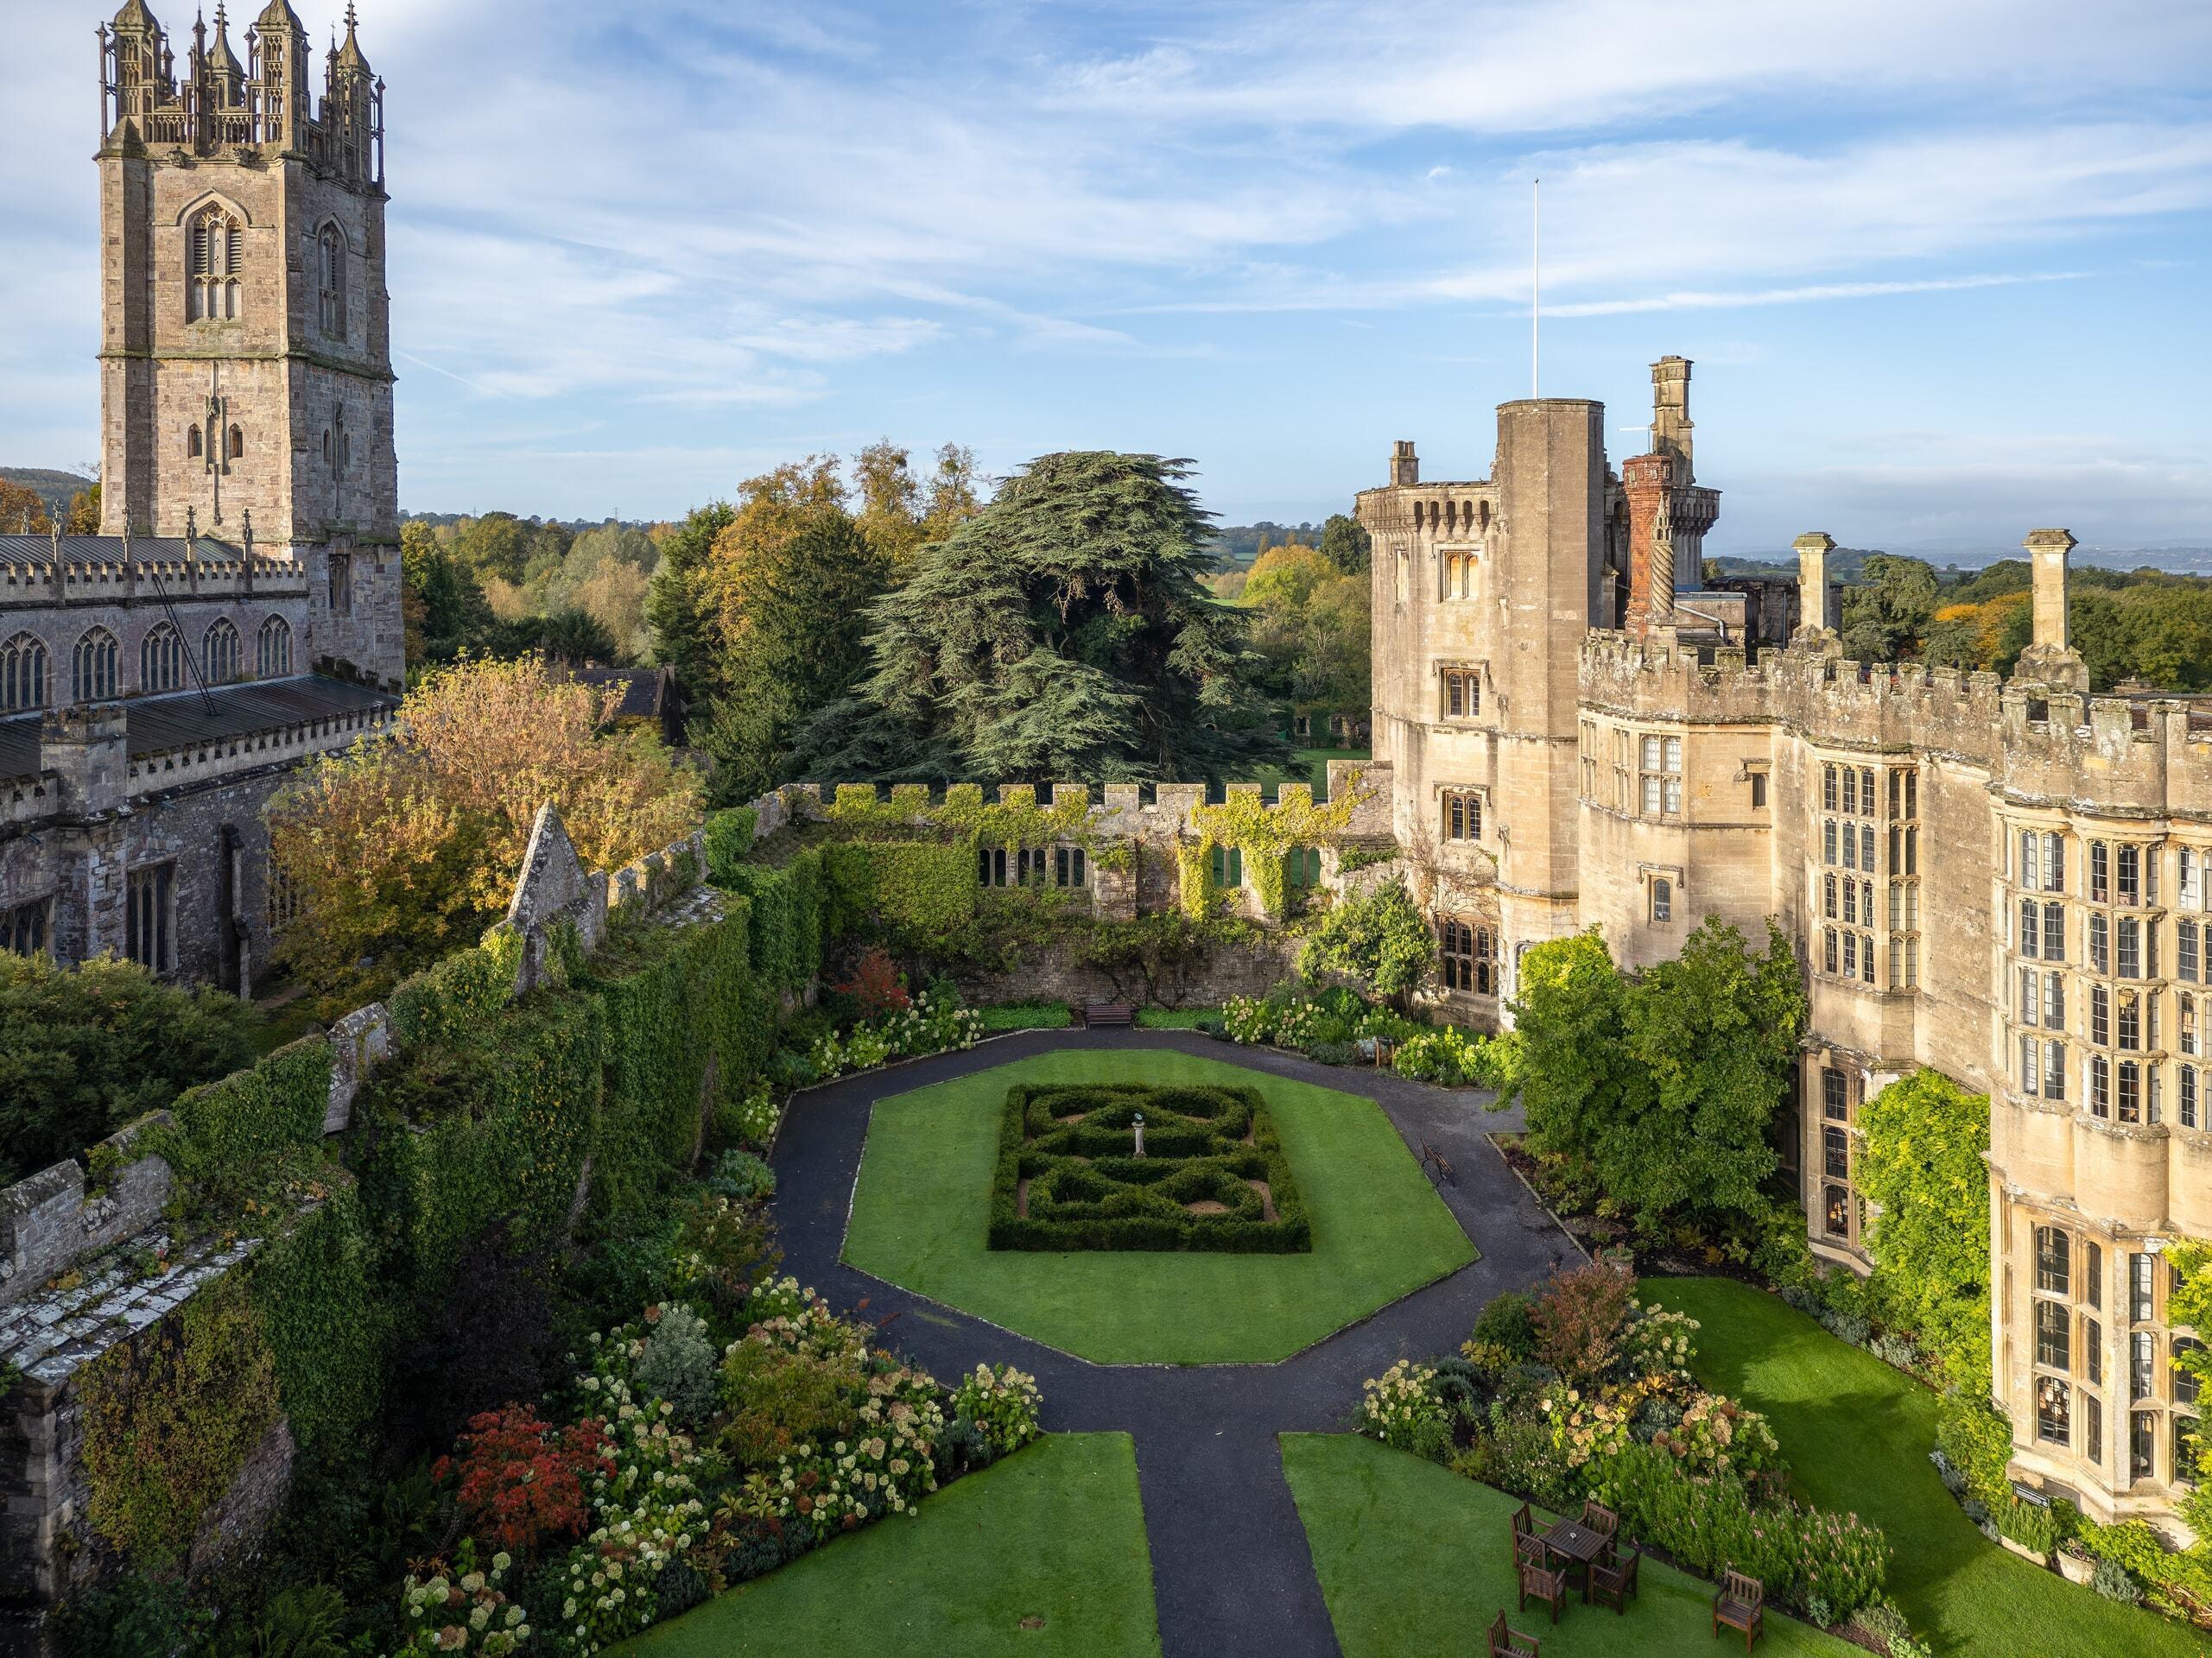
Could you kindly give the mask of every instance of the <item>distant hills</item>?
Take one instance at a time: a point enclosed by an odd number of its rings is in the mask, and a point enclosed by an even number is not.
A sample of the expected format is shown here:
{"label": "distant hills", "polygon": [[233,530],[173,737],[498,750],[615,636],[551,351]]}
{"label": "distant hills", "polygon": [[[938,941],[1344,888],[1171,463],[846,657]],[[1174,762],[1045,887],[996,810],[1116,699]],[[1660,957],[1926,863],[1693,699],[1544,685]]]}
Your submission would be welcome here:
{"label": "distant hills", "polygon": [[[1829,555],[1830,579],[1849,585],[1860,580],[1865,560],[1873,553],[1886,552],[1926,561],[1939,573],[1977,571],[2000,561],[2020,560],[2025,555],[2018,546],[1981,546],[1946,543],[1904,543],[1885,549],[1836,547]],[[2078,546],[2071,555],[2075,566],[2126,572],[2147,568],[2171,573],[2212,577],[2212,546],[2193,543],[2164,543],[2136,547]],[[1784,549],[1766,556],[1725,555],[1708,559],[1723,578],[1797,578],[1798,560],[1793,552]]]}
{"label": "distant hills", "polygon": [[[0,466],[0,479],[31,490],[44,500],[51,514],[66,513],[73,498],[97,479],[74,472],[60,470]],[[0,526],[0,533],[12,533],[16,526]]]}

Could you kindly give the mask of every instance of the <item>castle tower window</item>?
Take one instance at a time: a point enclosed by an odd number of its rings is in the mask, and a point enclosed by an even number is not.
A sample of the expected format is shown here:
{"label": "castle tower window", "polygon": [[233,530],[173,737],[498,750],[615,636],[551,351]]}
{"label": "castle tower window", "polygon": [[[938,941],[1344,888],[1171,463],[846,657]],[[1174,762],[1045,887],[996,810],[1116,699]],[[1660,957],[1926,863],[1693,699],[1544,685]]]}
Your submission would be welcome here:
{"label": "castle tower window", "polygon": [[2141,924],[2138,917],[2122,916],[2117,921],[2117,943],[2118,972],[2120,977],[2132,978],[2142,977]]}
{"label": "castle tower window", "polygon": [[1438,917],[1436,923],[1443,982],[1447,990],[1486,996],[1493,994],[1495,988],[1493,970],[1496,955],[1494,934],[1490,928],[1454,917]]}
{"label": "castle tower window", "polygon": [[129,876],[126,911],[126,953],[129,959],[158,974],[174,969],[174,864],[171,861],[132,870]]}
{"label": "castle tower window", "polygon": [[2117,849],[2115,889],[2117,903],[2133,905],[2139,902],[2140,864],[2140,850],[2133,845],[2122,845]]}
{"label": "castle tower window", "polygon": [[2064,927],[2064,908],[2059,902],[2050,902],[2044,905],[2044,956],[2047,960],[2062,961],[2065,960]]}
{"label": "castle tower window", "polygon": [[2194,849],[2184,847],[2180,849],[2177,855],[2178,903],[2181,908],[2193,909],[2202,908],[2199,855]]}
{"label": "castle tower window", "polygon": [[2034,900],[2022,899],[2019,907],[2020,924],[2019,946],[2021,954],[2033,959],[2039,953],[2038,908]]}
{"label": "castle tower window", "polygon": [[2198,924],[2195,921],[2183,920],[2177,922],[2177,955],[2175,972],[2177,978],[2194,983],[2200,979],[2200,938]]}
{"label": "castle tower window", "polygon": [[2179,1119],[2182,1126],[2193,1129],[2200,1127],[2198,1099],[2198,1070],[2194,1065],[2183,1064],[2179,1068]]}
{"label": "castle tower window", "polygon": [[2108,925],[2107,918],[2100,914],[2093,914],[2088,917],[2088,930],[2089,965],[2096,971],[2101,973],[2109,971]]}
{"label": "castle tower window", "polygon": [[2071,1236],[2061,1228],[2045,1225],[2035,1228],[2036,1287],[2038,1293],[2064,1296],[2069,1294]]}
{"label": "castle tower window", "polygon": [[1678,816],[1682,808],[1682,771],[1683,749],[1681,737],[1645,735],[1641,740],[1641,786],[1644,816]]}
{"label": "castle tower window", "polygon": [[1063,889],[1079,889],[1087,885],[1086,853],[1081,847],[1059,846],[1055,849],[1055,885]]}
{"label": "castle tower window", "polygon": [[2040,1066],[2042,1055],[2038,1041],[2033,1036],[2023,1034],[2019,1039],[2019,1088],[2024,1095],[2032,1098],[2039,1095],[2041,1089]]}
{"label": "castle tower window", "polygon": [[239,223],[221,207],[211,205],[193,218],[187,230],[186,300],[187,321],[232,320],[242,314],[243,238]]}
{"label": "castle tower window", "polygon": [[142,642],[139,690],[145,694],[181,689],[185,676],[183,642],[174,627],[165,622],[154,627]]}
{"label": "castle tower window", "polygon": [[46,706],[48,699],[49,660],[46,644],[35,636],[26,632],[15,636],[0,645],[0,712],[11,712]]}
{"label": "castle tower window", "polygon": [[187,440],[187,459],[201,459],[203,455],[202,434],[200,427],[196,422],[188,431]]}
{"label": "castle tower window", "polygon": [[242,641],[236,627],[226,619],[219,619],[207,629],[203,642],[202,664],[204,675],[210,685],[229,684],[240,677],[242,663]]}
{"label": "castle tower window", "polygon": [[2065,891],[2064,861],[2064,844],[2062,837],[2055,832],[2047,832],[2044,838],[2044,890],[2055,893]]}
{"label": "castle tower window", "polygon": [[2108,848],[2105,842],[2099,840],[2089,843],[2088,896],[2093,902],[2102,903],[2109,901],[2108,865]]}
{"label": "castle tower window", "polygon": [[48,947],[51,898],[42,898],[0,910],[0,951],[26,956],[39,954]]}
{"label": "castle tower window", "polygon": [[2157,1433],[2157,1416],[2152,1412],[2133,1412],[2130,1416],[2130,1480],[2144,1480],[2155,1478],[2155,1450]]}
{"label": "castle tower window", "polygon": [[2038,1377],[2037,1389],[2038,1409],[2038,1436],[2040,1440],[2062,1446],[2070,1445],[2070,1390],[2069,1383],[2056,1377]]}
{"label": "castle tower window", "polygon": [[1826,919],[1833,921],[1838,917],[1838,883],[1836,876],[1831,872],[1823,876],[1822,914]]}
{"label": "castle tower window", "polygon": [[322,333],[335,339],[343,339],[346,332],[345,300],[346,276],[345,237],[337,225],[325,225],[319,239],[319,269],[320,273],[319,319]]}
{"label": "castle tower window", "polygon": [[2036,832],[2023,830],[2019,835],[2019,885],[2030,890],[2038,889],[2041,884],[2040,863],[2040,837]]}
{"label": "castle tower window", "polygon": [[1823,971],[1833,975],[1838,971],[1839,952],[1839,936],[1836,927],[1829,927],[1823,929]]}
{"label": "castle tower window", "polygon": [[233,460],[242,459],[244,453],[244,440],[240,426],[233,425],[229,427],[227,444],[227,457]]}
{"label": "castle tower window", "polygon": [[1241,849],[1237,847],[1224,847],[1218,845],[1212,849],[1211,870],[1213,883],[1217,888],[1240,889],[1243,884]]}
{"label": "castle tower window", "polygon": [[2092,1042],[2101,1046],[2109,1044],[2109,1025],[2110,992],[2104,985],[2092,985],[2090,992],[2089,1036]]}
{"label": "castle tower window", "polygon": [[2101,1118],[2108,1118],[2111,1113],[2110,1093],[2110,1063],[2102,1054],[2093,1054],[2088,1060],[2088,1102],[2093,1114]]}
{"label": "castle tower window", "polygon": [[2193,1056],[2199,1054],[2196,1001],[2193,995],[2182,994],[2177,997],[2177,1049],[2183,1054]]}
{"label": "castle tower window", "polygon": [[2132,1060],[2120,1061],[2117,1066],[2118,1079],[2118,1100],[2117,1120],[2127,1123],[2137,1123],[2142,1121],[2142,1109],[2139,1062]]}
{"label": "castle tower window", "polygon": [[[2201,1377],[2194,1364],[2202,1362],[2194,1357],[2203,1352],[2203,1344],[2193,1338],[2176,1335],[2171,1344],[2172,1363],[2172,1398],[2177,1404],[2196,1407],[2200,1397]],[[2192,1366],[2185,1367],[2183,1361],[2186,1356],[2193,1359]]]}
{"label": "castle tower window", "polygon": [[2140,1051],[2140,1003],[2139,998],[2128,992],[2120,998],[2117,1047],[2123,1051]]}
{"label": "castle tower window", "polygon": [[2019,1015],[2022,1022],[2031,1026],[2038,1023],[2040,1009],[2040,975],[2032,968],[2023,967],[2020,971]]}
{"label": "castle tower window", "polygon": [[2149,1401],[2157,1398],[2157,1336],[2151,1331],[2132,1332],[2129,1345],[2130,1352],[2129,1381],[2131,1403]]}
{"label": "castle tower window", "polygon": [[1480,796],[1472,793],[1455,791],[1443,795],[1443,831],[1446,840],[1464,842],[1479,841],[1482,832],[1482,808]]}
{"label": "castle tower window", "polygon": [[1472,670],[1448,670],[1443,673],[1444,712],[1447,718],[1465,718],[1478,716],[1480,709],[1480,688],[1479,674]]}
{"label": "castle tower window", "polygon": [[2066,1023],[2063,976],[2053,970],[2044,975],[2044,1004],[2043,1022],[2046,1028],[2054,1030],[2064,1030]]}
{"label": "castle tower window", "polygon": [[282,617],[272,615],[265,619],[258,630],[257,639],[256,672],[257,677],[265,679],[289,675],[292,671],[292,632],[288,623]]}
{"label": "castle tower window", "polygon": [[2063,1372],[2070,1372],[2071,1343],[2071,1314],[2066,1302],[2052,1300],[2039,1300],[2036,1306],[2036,1364]]}
{"label": "castle tower window", "polygon": [[80,638],[73,652],[72,701],[81,703],[111,699],[119,695],[119,647],[113,636],[102,628],[93,628]]}
{"label": "castle tower window", "polygon": [[2044,1092],[2045,1098],[2062,1102],[2065,1098],[2065,1077],[2068,1060],[2068,1052],[2065,1043],[2051,1041],[2047,1044],[2044,1077]]}
{"label": "castle tower window", "polygon": [[1829,812],[1839,811],[1839,767],[1829,763],[1823,769],[1823,810]]}

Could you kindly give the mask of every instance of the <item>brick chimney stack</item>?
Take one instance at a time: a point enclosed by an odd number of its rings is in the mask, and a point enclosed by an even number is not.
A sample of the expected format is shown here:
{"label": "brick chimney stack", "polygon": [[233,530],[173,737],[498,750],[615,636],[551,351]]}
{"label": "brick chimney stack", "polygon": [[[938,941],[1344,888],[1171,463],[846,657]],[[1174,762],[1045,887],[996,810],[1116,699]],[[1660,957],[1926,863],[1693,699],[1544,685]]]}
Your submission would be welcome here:
{"label": "brick chimney stack", "polygon": [[1668,454],[1656,452],[1624,459],[1621,471],[1629,521],[1629,600],[1623,626],[1631,633],[1674,626],[1675,554],[1671,526],[1670,502],[1676,463]]}
{"label": "brick chimney stack", "polygon": [[2089,687],[2087,666],[2081,655],[2071,648],[2069,611],[2069,563],[2076,540],[2064,528],[2031,530],[2023,541],[2031,560],[2032,581],[2032,644],[2022,655],[2013,675],[2019,680],[2084,691]]}

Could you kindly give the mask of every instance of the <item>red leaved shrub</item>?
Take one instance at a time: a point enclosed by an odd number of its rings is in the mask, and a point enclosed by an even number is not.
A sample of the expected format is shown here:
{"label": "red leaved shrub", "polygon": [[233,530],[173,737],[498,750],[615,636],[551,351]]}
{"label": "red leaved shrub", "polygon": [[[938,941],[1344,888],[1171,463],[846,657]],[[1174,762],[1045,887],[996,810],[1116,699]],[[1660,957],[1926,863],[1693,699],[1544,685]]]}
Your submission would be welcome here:
{"label": "red leaved shrub", "polygon": [[588,1522],[590,1483],[594,1473],[612,1475],[617,1471],[609,1440],[599,1422],[589,1420],[565,1428],[546,1422],[528,1405],[512,1405],[474,1416],[456,1442],[457,1455],[439,1459],[433,1473],[440,1483],[457,1478],[456,1497],[477,1538],[498,1549],[529,1558],[546,1541],[580,1537]]}
{"label": "red leaved shrub", "polygon": [[1572,1269],[1556,1269],[1538,1293],[1529,1312],[1536,1335],[1536,1356],[1573,1383],[1586,1383],[1599,1377],[1613,1362],[1636,1282],[1627,1267],[1612,1259],[1602,1257]]}
{"label": "red leaved shrub", "polygon": [[858,959],[851,981],[835,988],[853,998],[859,1017],[871,1018],[908,1008],[911,1001],[897,968],[887,952],[880,947],[871,947]]}

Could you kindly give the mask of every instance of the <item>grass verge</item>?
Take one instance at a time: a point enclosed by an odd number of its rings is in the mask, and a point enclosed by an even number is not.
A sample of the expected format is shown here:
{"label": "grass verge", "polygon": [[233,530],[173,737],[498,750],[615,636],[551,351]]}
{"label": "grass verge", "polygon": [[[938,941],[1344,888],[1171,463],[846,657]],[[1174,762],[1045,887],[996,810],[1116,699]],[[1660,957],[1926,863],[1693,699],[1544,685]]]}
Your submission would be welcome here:
{"label": "grass verge", "polygon": [[[1372,1101],[1208,1060],[1159,1050],[1058,1051],[876,1103],[843,1253],[849,1264],[1083,1357],[1106,1364],[1274,1362],[1476,1258],[1474,1246],[1429,1186],[1386,1117]],[[1295,1255],[993,1251],[988,1248],[989,1201],[1006,1090],[1014,1083],[1243,1083],[1264,1095],[1312,1222],[1311,1251]]]}
{"label": "grass verge", "polygon": [[[1284,1471],[1306,1531],[1314,1565],[1344,1658],[1459,1658],[1482,1650],[1483,1633],[1501,1608],[1512,1628],[1539,1637],[1546,1658],[1651,1658],[1737,1651],[1740,1637],[1725,1631],[1717,1647],[1710,1628],[1711,1585],[1648,1558],[1639,1570],[1639,1592],[1623,1614],[1574,1601],[1556,1629],[1540,1602],[1518,1611],[1509,1522],[1518,1499],[1357,1434],[1281,1435]],[[1779,1614],[1770,1614],[1757,1649],[1763,1658],[1848,1658],[1860,1650]]]}
{"label": "grass verge", "polygon": [[2205,1649],[2190,1632],[2151,1613],[2106,1600],[1998,1547],[1967,1520],[1927,1459],[1935,1441],[1936,1398],[1929,1389],[1865,1351],[1841,1341],[1774,1296],[1734,1281],[1691,1278],[1644,1280],[1641,1296],[1700,1319],[1694,1369],[1707,1389],[1732,1395],[1769,1416],[1801,1493],[1826,1508],[1853,1510],[1883,1529],[1894,1549],[1886,1592],[1936,1653],[1990,1658],[2180,1658]]}
{"label": "grass verge", "polygon": [[893,1517],[828,1545],[612,1649],[623,1658],[836,1658],[862,1651],[960,1655],[964,1657],[1156,1658],[1160,1650],[1132,1442],[1125,1433],[1050,1434],[1003,1462],[927,1498],[912,1518]]}

